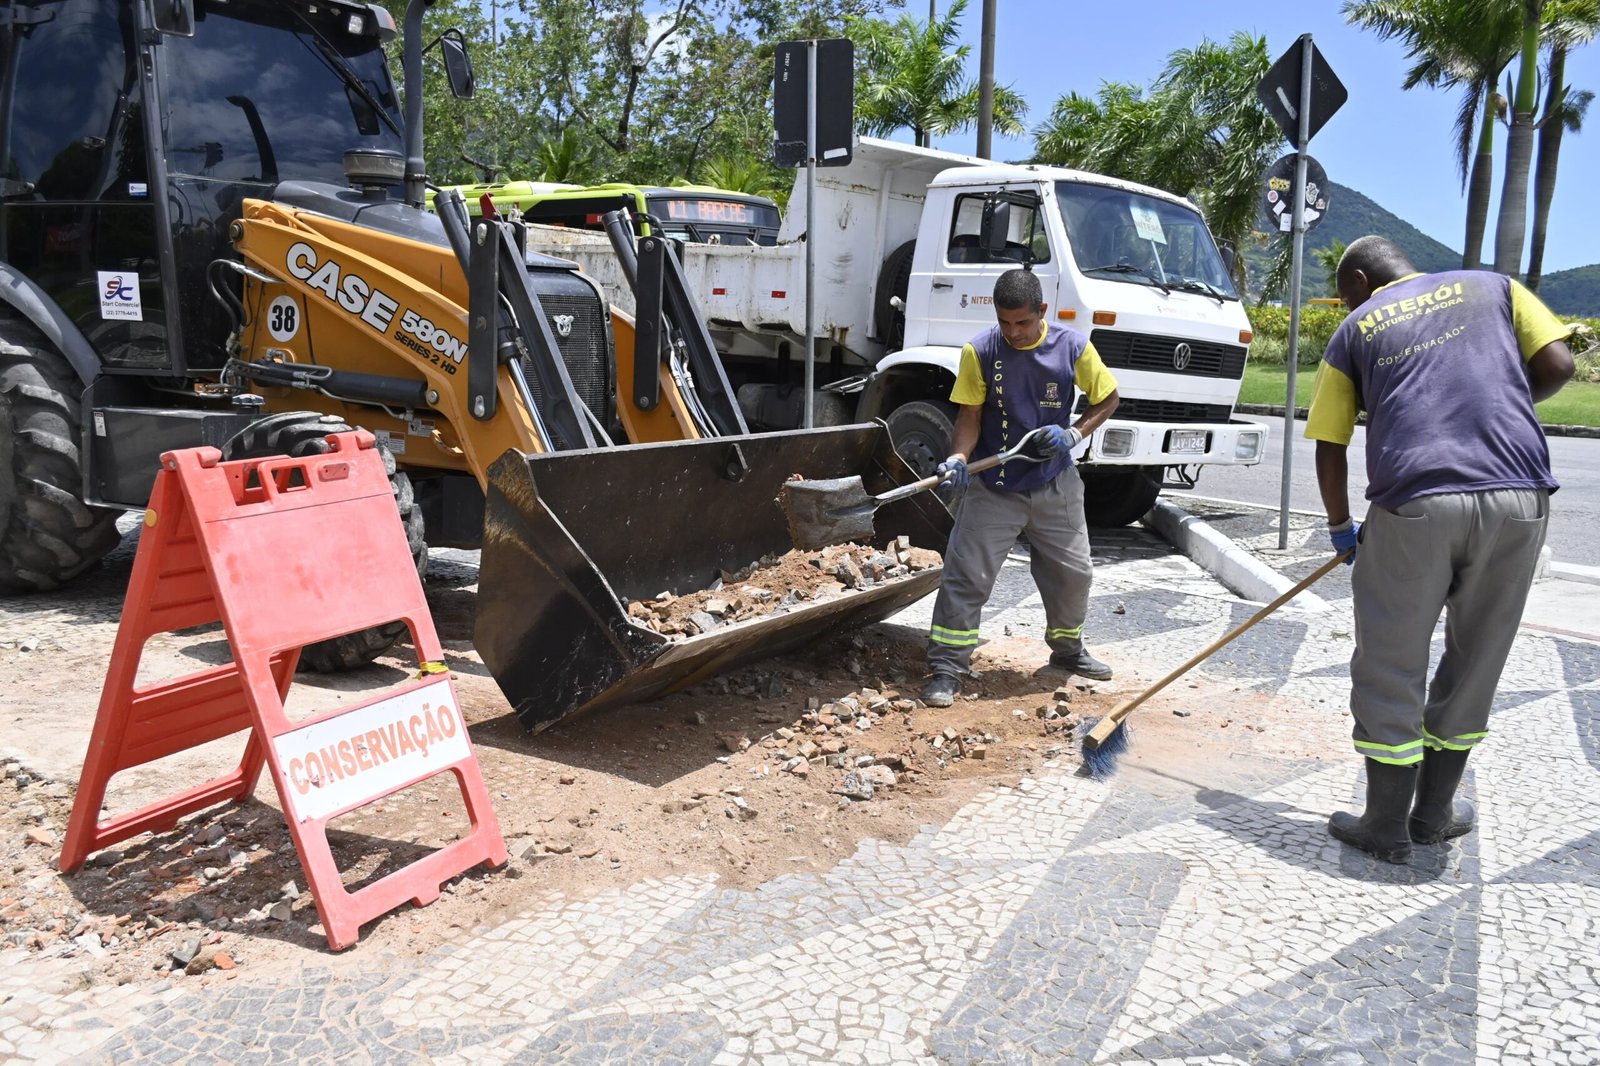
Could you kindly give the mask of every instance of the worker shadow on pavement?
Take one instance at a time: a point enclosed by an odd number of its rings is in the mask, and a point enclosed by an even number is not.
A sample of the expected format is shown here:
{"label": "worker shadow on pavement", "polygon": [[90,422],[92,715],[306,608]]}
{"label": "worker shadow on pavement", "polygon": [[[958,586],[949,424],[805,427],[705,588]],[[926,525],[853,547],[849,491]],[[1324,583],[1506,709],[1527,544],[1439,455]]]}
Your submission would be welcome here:
{"label": "worker shadow on pavement", "polygon": [[[1478,866],[1476,837],[1468,837],[1445,845],[1416,847],[1411,866],[1394,866],[1337,842],[1327,834],[1326,823],[1330,812],[1280,800],[1243,795],[1175,774],[1143,767],[1143,772],[1194,787],[1194,801],[1207,809],[1194,817],[1197,824],[1228,836],[1243,848],[1228,862],[1249,866],[1253,854],[1315,873],[1380,884],[1419,885],[1443,880],[1476,879]],[[1359,810],[1361,801],[1353,794],[1344,809]]]}

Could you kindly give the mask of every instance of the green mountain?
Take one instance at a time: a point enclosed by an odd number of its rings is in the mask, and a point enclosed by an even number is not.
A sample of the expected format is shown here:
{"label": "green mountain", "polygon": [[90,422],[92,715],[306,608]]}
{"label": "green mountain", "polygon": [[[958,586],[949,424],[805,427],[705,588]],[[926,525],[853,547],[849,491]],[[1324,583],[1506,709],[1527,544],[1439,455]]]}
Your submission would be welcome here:
{"label": "green mountain", "polygon": [[[1303,275],[1303,290],[1306,298],[1335,296],[1325,269],[1312,253],[1340,241],[1346,244],[1365,234],[1378,234],[1389,238],[1405,249],[1419,269],[1428,272],[1455,269],[1460,265],[1460,253],[1432,238],[1356,190],[1329,181],[1329,208],[1323,220],[1306,235],[1307,257]],[[1540,295],[1556,313],[1571,316],[1600,316],[1600,264],[1546,274],[1540,285]],[[1274,235],[1245,249],[1249,285],[1254,295],[1270,269],[1285,239]],[[1264,209],[1259,226],[1263,233],[1271,233]]]}

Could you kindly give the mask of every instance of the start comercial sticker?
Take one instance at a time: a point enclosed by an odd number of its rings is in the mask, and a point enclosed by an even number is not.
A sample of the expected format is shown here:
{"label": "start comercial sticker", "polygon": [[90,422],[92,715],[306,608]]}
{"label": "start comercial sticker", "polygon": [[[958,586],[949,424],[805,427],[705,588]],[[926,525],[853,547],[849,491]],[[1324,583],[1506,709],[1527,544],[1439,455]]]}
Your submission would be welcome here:
{"label": "start comercial sticker", "polygon": [[139,276],[135,270],[120,272],[98,271],[99,302],[102,319],[109,320],[143,321]]}

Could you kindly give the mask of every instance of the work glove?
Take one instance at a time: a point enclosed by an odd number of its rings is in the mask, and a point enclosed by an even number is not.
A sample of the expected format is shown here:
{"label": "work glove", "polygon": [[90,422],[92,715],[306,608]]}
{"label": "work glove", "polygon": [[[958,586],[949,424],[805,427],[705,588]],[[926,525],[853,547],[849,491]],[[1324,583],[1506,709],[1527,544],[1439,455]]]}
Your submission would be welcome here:
{"label": "work glove", "polygon": [[960,456],[952,455],[942,462],[936,467],[935,473],[946,479],[940,485],[950,491],[958,491],[966,489],[970,481],[970,475],[967,464]]}
{"label": "work glove", "polygon": [[1351,553],[1345,560],[1346,565],[1353,564],[1358,543],[1361,526],[1352,519],[1348,519],[1337,525],[1330,524],[1328,532],[1336,553]]}
{"label": "work glove", "polygon": [[1037,439],[1037,451],[1046,458],[1070,452],[1082,439],[1082,433],[1075,427],[1064,427],[1056,425],[1048,425]]}

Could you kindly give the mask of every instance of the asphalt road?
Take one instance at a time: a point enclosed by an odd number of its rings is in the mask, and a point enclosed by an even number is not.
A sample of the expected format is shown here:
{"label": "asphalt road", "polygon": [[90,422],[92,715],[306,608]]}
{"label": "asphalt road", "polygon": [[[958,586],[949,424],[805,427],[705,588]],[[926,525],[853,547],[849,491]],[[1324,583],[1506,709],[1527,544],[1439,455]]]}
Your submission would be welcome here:
{"label": "asphalt road", "polygon": [[[1571,437],[1549,437],[1552,467],[1563,488],[1553,497],[1548,542],[1556,562],[1600,567],[1600,440]],[[1206,467],[1201,474],[1195,494],[1278,506],[1281,492],[1283,419],[1279,418],[1240,416],[1270,426],[1267,457],[1256,467]],[[1303,438],[1304,422],[1296,422],[1292,462],[1290,508],[1321,512],[1322,506],[1316,485],[1313,456],[1314,443]],[[1352,511],[1361,516],[1365,508],[1365,430],[1358,427],[1350,451]],[[1183,492],[1170,493],[1175,501],[1181,502]]]}

